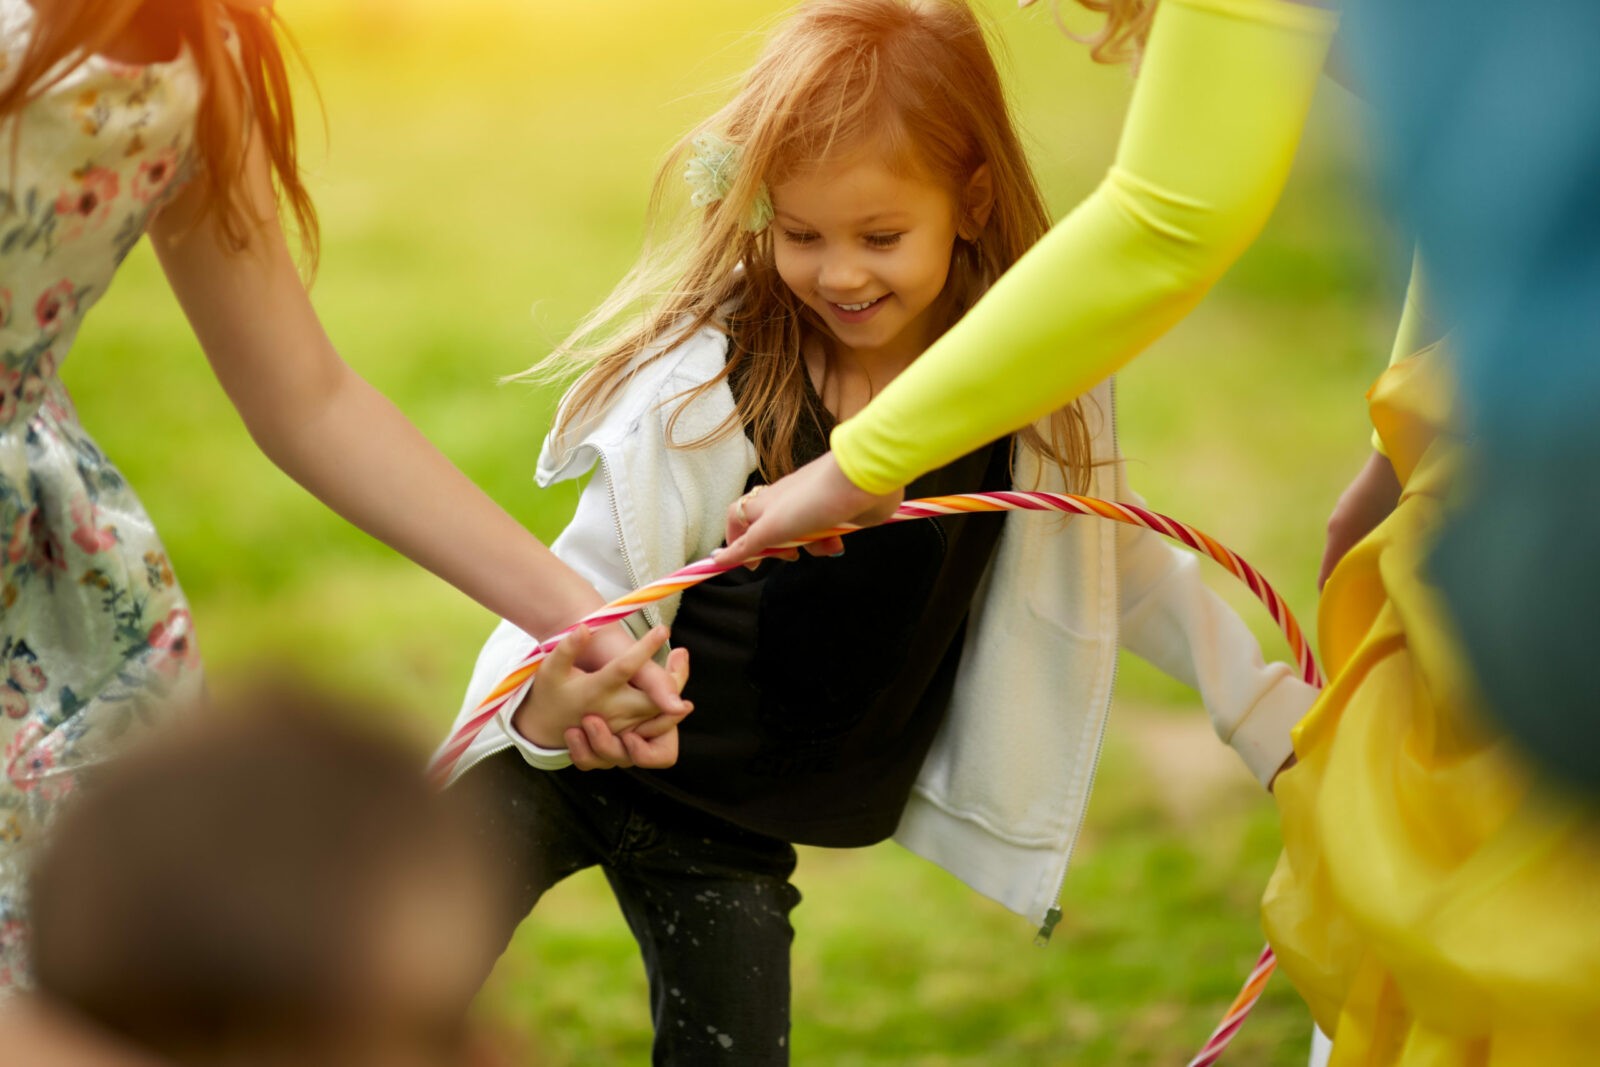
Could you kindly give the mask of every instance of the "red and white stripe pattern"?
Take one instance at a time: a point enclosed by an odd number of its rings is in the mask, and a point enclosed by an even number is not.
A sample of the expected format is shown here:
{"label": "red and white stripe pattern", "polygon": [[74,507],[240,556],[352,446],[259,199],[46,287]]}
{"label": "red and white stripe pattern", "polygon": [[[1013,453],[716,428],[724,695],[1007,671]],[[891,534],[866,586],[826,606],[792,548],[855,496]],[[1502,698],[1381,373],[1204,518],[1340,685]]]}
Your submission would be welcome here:
{"label": "red and white stripe pattern", "polygon": [[904,503],[889,521],[957,514],[1006,510],[1055,512],[1093,516],[1153,530],[1213,559],[1246,584],[1253,594],[1261,601],[1284,634],[1297,661],[1301,679],[1319,689],[1323,683],[1307,639],[1283,599],[1251,564],[1210,536],[1185,523],[1137,505],[1068,494],[1008,491],[928,498]]}
{"label": "red and white stripe pattern", "polygon": [[[718,574],[734,569],[741,564],[719,565],[709,556],[616,599],[548,639],[529,652],[487,695],[472,715],[448,740],[431,762],[428,773],[431,780],[442,787],[450,780],[457,762],[482,730],[502,708],[521,699],[542,663],[568,634],[584,624],[592,629],[621,620],[647,605],[663,599]],[[782,548],[769,551],[763,555],[776,555]]]}
{"label": "red and white stripe pattern", "polygon": [[1199,1053],[1190,1061],[1187,1067],[1210,1067],[1217,1062],[1240,1028],[1247,1016],[1261,996],[1267,982],[1278,965],[1271,947],[1264,947],[1247,979],[1219,1025],[1212,1033]]}
{"label": "red and white stripe pattern", "polygon": [[[1213,559],[1246,584],[1265,607],[1287,639],[1303,680],[1319,688],[1324,684],[1305,634],[1281,597],[1255,568],[1233,551],[1192,526],[1137,505],[1071,494],[1009,491],[924,498],[903,503],[886,524],[947,515],[1004,511],[1038,511],[1099,517],[1155,531]],[[429,776],[441,785],[448,781],[458,760],[485,726],[506,705],[522,698],[540,665],[566,635],[582,624],[593,629],[622,619],[638,610],[742,564],[718,564],[709,556],[616,599],[531,650],[484,699],[469,720],[451,736],[430,765]],[[1263,950],[1244,987],[1209,1040],[1187,1067],[1208,1067],[1217,1061],[1255,1004],[1277,963],[1270,947]],[[848,534],[860,527],[842,526],[764,551],[763,558],[823,538]]]}

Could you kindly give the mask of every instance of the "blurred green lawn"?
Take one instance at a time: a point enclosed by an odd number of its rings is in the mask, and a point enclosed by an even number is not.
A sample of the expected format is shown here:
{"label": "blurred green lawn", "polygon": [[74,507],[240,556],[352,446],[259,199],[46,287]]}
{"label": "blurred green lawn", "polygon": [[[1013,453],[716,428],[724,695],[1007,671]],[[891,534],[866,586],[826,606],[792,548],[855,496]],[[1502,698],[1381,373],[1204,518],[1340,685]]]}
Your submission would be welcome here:
{"label": "blurred green lawn", "polygon": [[[575,496],[534,491],[530,478],[552,398],[495,380],[534,361],[631,263],[654,163],[683,127],[718,104],[759,43],[753,33],[786,5],[763,0],[586,3],[279,0],[319,79],[330,134],[324,150],[312,97],[302,94],[303,122],[326,243],[314,299],[341,351],[474,478],[544,538],[559,531]],[[1218,747],[1183,688],[1130,662],[1084,839],[1065,896],[1066,917],[1048,950],[1031,948],[1032,928],[896,847],[803,855],[795,964],[795,1053],[799,1064],[1176,1064],[1188,1058],[1231,997],[1261,942],[1255,907],[1276,853],[1275,815],[1240,772],[1215,774]],[[66,371],[85,420],[143,493],[192,596],[214,685],[224,689],[259,664],[310,674],[388,707],[393,729],[430,744],[448,726],[489,615],[335,518],[257,454],[208,371],[147,250],[140,249],[88,325]],[[1306,624],[1314,624],[1314,577],[1326,513],[1368,449],[1362,392],[1382,365],[1400,290],[1395,243],[1374,215],[1353,101],[1326,84],[1290,189],[1265,235],[1196,314],[1121,377],[1122,437],[1134,482],[1157,507],[1212,531],[1271,575]],[[535,1044],[547,1064],[645,1062],[650,1032],[638,955],[601,879],[592,872],[557,889],[525,926],[483,998],[485,1011]],[[1009,0],[981,0],[1004,40],[1023,125],[1057,214],[1089,190],[1108,162],[1131,82],[1125,70],[1094,68],[1042,10],[1018,14]],[[1302,1063],[1310,1020],[1279,978],[1229,1056],[1233,1064]],[[1276,656],[1283,647],[1249,597],[1228,589]]]}

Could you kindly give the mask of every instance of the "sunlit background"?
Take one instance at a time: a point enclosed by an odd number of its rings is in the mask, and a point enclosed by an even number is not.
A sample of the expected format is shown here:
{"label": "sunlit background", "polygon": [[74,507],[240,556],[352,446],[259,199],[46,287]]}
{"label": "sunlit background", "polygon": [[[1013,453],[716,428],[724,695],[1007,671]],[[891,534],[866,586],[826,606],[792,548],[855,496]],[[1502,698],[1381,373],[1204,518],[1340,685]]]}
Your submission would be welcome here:
{"label": "sunlit background", "polygon": [[[536,360],[632,263],[654,165],[681,130],[719,104],[785,3],[751,0],[533,2],[525,0],[279,0],[319,86],[327,137],[309,84],[300,93],[302,128],[326,243],[313,298],[340,350],[478,483],[545,539],[560,531],[576,495],[537,491],[530,480],[552,397],[496,381]],[[1275,857],[1276,818],[1183,688],[1129,662],[1089,820],[1064,897],[1065,918],[1047,950],[1031,947],[1032,927],[895,847],[802,854],[795,960],[794,1051],[797,1064],[1176,1064],[1193,1052],[1227,1003],[1261,943],[1255,907]],[[217,386],[147,250],[139,250],[88,324],[65,372],[87,424],[144,495],[191,595],[213,684],[223,689],[263,661],[311,675],[388,707],[394,730],[430,743],[447,729],[490,616],[465,598],[338,520],[279,474],[254,448]],[[1157,507],[1209,530],[1260,566],[1314,626],[1314,579],[1328,510],[1369,449],[1362,393],[1387,356],[1386,331],[1398,309],[1404,253],[1377,215],[1361,148],[1359,104],[1326,83],[1291,185],[1266,234],[1194,315],[1121,377],[1121,429],[1134,483]],[[556,889],[525,926],[483,997],[484,1016],[536,1049],[543,1064],[646,1063],[650,1031],[642,966],[602,879],[593,871]],[[1043,9],[1019,14],[1009,0],[980,0],[996,31],[1034,161],[1058,216],[1089,190],[1107,165],[1131,84],[1127,70],[1096,68]],[[1303,1063],[1310,1019],[1279,978],[1228,1058],[1238,1065]],[[1229,590],[1274,656],[1284,647],[1257,606]]]}

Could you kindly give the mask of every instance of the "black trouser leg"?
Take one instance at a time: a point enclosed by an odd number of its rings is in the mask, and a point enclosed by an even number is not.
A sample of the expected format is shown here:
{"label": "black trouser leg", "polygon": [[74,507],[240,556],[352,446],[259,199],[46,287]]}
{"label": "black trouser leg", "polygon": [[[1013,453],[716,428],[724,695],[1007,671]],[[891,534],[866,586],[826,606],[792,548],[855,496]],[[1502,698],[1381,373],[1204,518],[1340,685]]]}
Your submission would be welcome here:
{"label": "black trouser leg", "polygon": [[781,1065],[789,1063],[790,950],[794,936],[788,915],[801,897],[789,881],[796,854],[789,845],[696,813],[703,822],[639,842],[605,871],[640,947],[650,981],[652,1018],[656,1029],[653,1062],[658,1065]]}
{"label": "black trouser leg", "polygon": [[801,897],[789,880],[797,861],[793,847],[784,841],[751,832],[659,794],[621,772],[538,771],[527,766],[516,752],[495,755],[470,771],[461,786],[479,791],[480,831],[504,861],[512,889],[500,949],[545,891],[563,878],[590,865],[601,864],[640,947],[650,983],[652,1017],[656,1030],[653,1063],[680,1067],[703,1064],[780,1065],[788,1064],[791,926],[788,916]]}

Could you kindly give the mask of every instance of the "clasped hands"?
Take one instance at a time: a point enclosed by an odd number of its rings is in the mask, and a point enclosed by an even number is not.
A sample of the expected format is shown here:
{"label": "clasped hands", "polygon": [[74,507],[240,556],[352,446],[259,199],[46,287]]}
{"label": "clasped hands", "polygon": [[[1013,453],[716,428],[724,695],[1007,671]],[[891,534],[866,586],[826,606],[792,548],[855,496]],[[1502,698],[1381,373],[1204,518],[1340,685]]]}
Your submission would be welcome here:
{"label": "clasped hands", "polygon": [[[681,695],[690,673],[687,649],[672,649],[664,669],[651,660],[668,638],[668,628],[659,625],[631,644],[626,630],[616,624],[595,632],[581,625],[561,641],[543,663],[527,696],[511,717],[512,728],[541,748],[567,749],[575,766],[583,770],[623,767],[662,768],[674,765],[678,756],[678,725],[693,708]],[[592,671],[580,668],[580,662],[602,664]]]}

